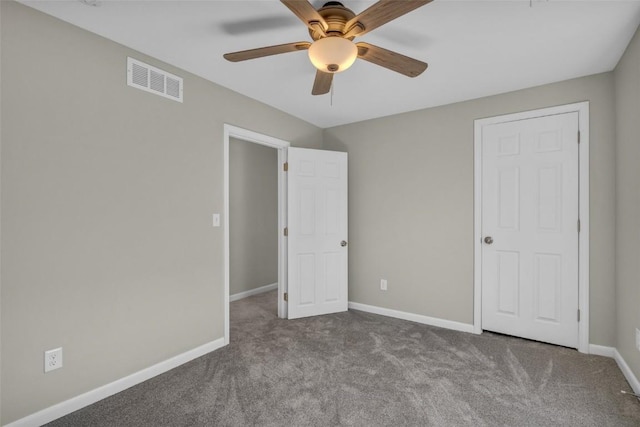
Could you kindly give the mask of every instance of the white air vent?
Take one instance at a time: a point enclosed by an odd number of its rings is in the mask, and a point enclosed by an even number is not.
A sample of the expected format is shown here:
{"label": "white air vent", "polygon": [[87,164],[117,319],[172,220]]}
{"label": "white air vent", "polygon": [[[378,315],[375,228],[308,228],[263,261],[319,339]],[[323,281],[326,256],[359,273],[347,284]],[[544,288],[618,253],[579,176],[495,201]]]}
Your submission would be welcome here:
{"label": "white air vent", "polygon": [[167,72],[154,67],[132,58],[127,57],[127,84],[133,87],[165,97],[176,101],[183,102],[183,79]]}

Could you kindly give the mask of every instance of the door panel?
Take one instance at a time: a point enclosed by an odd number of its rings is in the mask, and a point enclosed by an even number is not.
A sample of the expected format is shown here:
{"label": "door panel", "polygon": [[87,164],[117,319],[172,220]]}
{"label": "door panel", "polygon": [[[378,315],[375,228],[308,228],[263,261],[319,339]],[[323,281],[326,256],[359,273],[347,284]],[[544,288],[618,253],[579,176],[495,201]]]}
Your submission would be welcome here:
{"label": "door panel", "polygon": [[288,255],[289,259],[288,308],[288,315],[290,319],[338,312],[347,310],[348,303],[347,286],[347,247],[340,244],[347,241],[347,153],[296,148],[289,148],[288,153]]}
{"label": "door panel", "polygon": [[578,228],[578,113],[567,113],[557,115],[484,126],[482,132],[482,237],[491,236],[494,242],[482,244],[482,325],[483,329],[577,348],[578,338]]}
{"label": "door panel", "polygon": [[560,277],[561,271],[561,256],[550,254],[536,254],[534,261],[534,278],[533,282],[535,303],[534,318],[540,320],[558,322],[559,318],[558,314],[560,310],[558,306],[560,301],[562,278]]}
{"label": "door panel", "polygon": [[519,311],[519,288],[520,282],[519,267],[520,261],[518,252],[502,251],[497,251],[496,255],[498,260],[497,273],[498,299],[498,311],[503,314],[517,316]]}
{"label": "door panel", "polygon": [[499,228],[507,230],[518,230],[520,216],[519,212],[520,204],[520,196],[519,192],[520,188],[519,172],[519,168],[515,167],[509,168],[501,168],[498,172],[498,192],[497,196],[498,208],[498,224]]}

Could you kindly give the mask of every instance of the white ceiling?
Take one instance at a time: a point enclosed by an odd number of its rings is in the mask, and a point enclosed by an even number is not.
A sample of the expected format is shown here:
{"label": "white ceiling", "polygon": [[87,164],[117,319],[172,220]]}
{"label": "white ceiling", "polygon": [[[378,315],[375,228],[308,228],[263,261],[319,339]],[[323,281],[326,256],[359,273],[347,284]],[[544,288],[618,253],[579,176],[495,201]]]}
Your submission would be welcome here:
{"label": "white ceiling", "polygon": [[[20,1],[25,4],[188,71],[312,123],[323,128],[486,96],[612,70],[616,65],[640,22],[640,1],[558,1],[554,0],[470,1],[438,0],[379,28],[359,39],[428,62],[430,67],[420,76],[412,79],[360,60],[350,69],[335,76],[333,95],[311,96],[311,89],[315,72],[304,51],[236,63],[227,62],[221,57],[224,53],[269,45],[310,40],[306,27],[282,4],[275,0],[247,1],[240,0],[216,1],[124,1],[102,0],[99,7],[88,6],[76,0]],[[374,2],[345,0],[344,4],[358,14]],[[319,8],[324,1],[311,0]],[[189,88],[185,87],[186,103]]]}

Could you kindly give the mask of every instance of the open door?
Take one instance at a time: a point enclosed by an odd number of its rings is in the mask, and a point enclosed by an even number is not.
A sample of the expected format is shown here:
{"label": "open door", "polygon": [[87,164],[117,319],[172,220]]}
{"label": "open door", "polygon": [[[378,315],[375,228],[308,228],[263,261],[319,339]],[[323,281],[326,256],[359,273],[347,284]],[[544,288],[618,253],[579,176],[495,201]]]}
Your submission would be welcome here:
{"label": "open door", "polygon": [[288,148],[288,318],[292,319],[346,311],[348,307],[348,272],[347,221],[347,153],[297,148]]}

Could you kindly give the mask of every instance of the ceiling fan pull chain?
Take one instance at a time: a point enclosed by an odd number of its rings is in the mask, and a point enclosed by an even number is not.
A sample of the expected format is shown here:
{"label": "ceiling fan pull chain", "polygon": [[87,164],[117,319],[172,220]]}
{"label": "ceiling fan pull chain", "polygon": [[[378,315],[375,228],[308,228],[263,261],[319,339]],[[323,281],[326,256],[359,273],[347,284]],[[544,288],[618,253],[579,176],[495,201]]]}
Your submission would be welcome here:
{"label": "ceiling fan pull chain", "polygon": [[333,97],[334,91],[335,79],[334,79],[331,84],[330,104],[331,108],[333,105]]}

